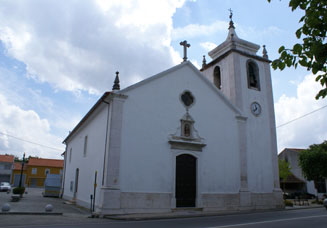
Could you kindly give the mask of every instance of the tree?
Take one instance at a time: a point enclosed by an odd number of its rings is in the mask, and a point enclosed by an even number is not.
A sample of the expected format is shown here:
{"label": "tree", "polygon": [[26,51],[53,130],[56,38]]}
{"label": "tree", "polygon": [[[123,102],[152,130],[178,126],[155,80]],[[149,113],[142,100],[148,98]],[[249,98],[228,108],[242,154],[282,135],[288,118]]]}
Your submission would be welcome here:
{"label": "tree", "polygon": [[[323,88],[316,94],[316,99],[327,97],[327,46],[326,42],[327,24],[327,0],[290,0],[289,5],[293,11],[297,9],[303,10],[305,14],[299,21],[302,25],[295,33],[296,36],[301,42],[294,44],[292,48],[285,48],[285,46],[281,46],[278,51],[280,55],[280,57],[272,62],[273,69],[278,69],[282,70],[286,67],[293,67],[297,68],[298,65],[305,67],[309,71],[316,75],[316,81],[319,81]],[[271,2],[271,0],[266,1]]]}
{"label": "tree", "polygon": [[324,143],[310,145],[308,149],[306,150],[301,151],[299,155],[299,164],[302,169],[303,174],[305,178],[309,180],[313,180],[315,184],[316,189],[317,187],[317,183],[319,180],[327,178],[327,141],[322,142]]}
{"label": "tree", "polygon": [[[288,176],[292,174],[291,173],[290,168],[291,170],[289,163],[285,160],[280,159],[278,160],[279,172],[279,176],[280,180],[284,180],[287,179]],[[282,187],[283,191],[285,191],[285,186]]]}

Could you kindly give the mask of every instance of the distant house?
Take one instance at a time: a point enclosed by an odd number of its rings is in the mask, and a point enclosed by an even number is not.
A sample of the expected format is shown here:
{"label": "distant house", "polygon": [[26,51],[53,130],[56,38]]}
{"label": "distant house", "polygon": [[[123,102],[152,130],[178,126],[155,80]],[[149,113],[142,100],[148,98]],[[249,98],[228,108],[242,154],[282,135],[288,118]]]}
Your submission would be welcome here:
{"label": "distant house", "polygon": [[[24,166],[23,177],[22,176],[23,181],[22,182],[24,186],[33,187],[43,187],[47,174],[62,174],[63,170],[63,164],[64,164],[63,160],[56,159],[52,159],[34,158],[32,156]],[[21,163],[15,163],[15,165],[13,171],[13,178],[12,182],[14,186],[18,186],[20,178],[21,168]]]}
{"label": "distant house", "polygon": [[44,186],[44,182],[46,178],[47,174],[62,174],[64,161],[62,160],[55,159],[51,159],[35,158],[31,157],[28,162],[27,169],[27,183],[29,187],[42,187]]}
{"label": "distant house", "polygon": [[11,184],[16,187],[19,186],[20,179],[21,173],[22,175],[22,179],[21,186],[26,186],[26,165],[28,164],[25,164],[23,168],[23,173],[22,170],[22,163],[20,162],[14,162],[13,169],[12,168],[12,173]]}
{"label": "distant house", "polygon": [[0,182],[10,182],[12,171],[12,169],[14,161],[14,156],[12,155],[0,155]]}
{"label": "distant house", "polygon": [[290,165],[292,174],[286,179],[281,181],[280,185],[284,192],[307,192],[316,195],[317,193],[321,193],[322,194],[326,193],[326,180],[322,180],[318,183],[317,184],[317,189],[315,188],[314,183],[313,181],[308,181],[303,175],[301,167],[300,168],[298,159],[299,155],[299,152],[303,151],[303,149],[291,148],[285,148],[278,156],[279,159],[287,161]]}

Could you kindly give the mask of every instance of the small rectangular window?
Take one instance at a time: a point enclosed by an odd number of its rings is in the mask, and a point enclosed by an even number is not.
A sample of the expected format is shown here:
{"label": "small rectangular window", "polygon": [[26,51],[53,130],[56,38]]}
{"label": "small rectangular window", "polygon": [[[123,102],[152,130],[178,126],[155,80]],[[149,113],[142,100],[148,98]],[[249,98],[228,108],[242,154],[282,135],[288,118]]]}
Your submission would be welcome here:
{"label": "small rectangular window", "polygon": [[88,136],[86,135],[84,139],[84,147],[83,156],[86,157],[87,153],[87,144]]}
{"label": "small rectangular window", "polygon": [[74,192],[73,191],[74,182],[72,180],[70,183],[70,192]]}
{"label": "small rectangular window", "polygon": [[50,169],[45,169],[45,175],[50,174]]}
{"label": "small rectangular window", "polygon": [[34,175],[38,174],[37,173],[37,168],[32,168],[32,172],[30,172]]}
{"label": "small rectangular window", "polygon": [[69,163],[71,163],[72,155],[72,148],[70,148],[69,157]]}

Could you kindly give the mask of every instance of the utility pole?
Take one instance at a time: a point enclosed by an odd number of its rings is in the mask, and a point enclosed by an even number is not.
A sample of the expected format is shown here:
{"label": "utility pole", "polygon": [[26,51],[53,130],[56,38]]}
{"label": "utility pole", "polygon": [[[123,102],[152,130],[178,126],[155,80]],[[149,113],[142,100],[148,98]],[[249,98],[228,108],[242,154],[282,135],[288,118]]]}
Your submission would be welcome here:
{"label": "utility pole", "polygon": [[22,178],[24,165],[25,159],[25,152],[23,155],[23,159],[22,164],[21,171],[19,184],[19,188],[23,187],[22,186]]}

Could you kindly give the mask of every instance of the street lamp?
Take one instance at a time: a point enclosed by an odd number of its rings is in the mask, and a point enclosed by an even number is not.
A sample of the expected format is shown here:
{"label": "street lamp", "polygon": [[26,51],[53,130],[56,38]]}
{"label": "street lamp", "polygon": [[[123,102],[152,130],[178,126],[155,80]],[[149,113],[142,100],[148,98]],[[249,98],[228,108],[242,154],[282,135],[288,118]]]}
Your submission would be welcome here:
{"label": "street lamp", "polygon": [[24,165],[25,159],[25,152],[23,155],[23,159],[22,164],[21,171],[19,184],[19,188],[23,187],[22,186],[22,178]]}

